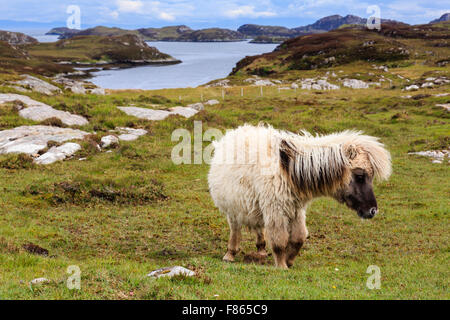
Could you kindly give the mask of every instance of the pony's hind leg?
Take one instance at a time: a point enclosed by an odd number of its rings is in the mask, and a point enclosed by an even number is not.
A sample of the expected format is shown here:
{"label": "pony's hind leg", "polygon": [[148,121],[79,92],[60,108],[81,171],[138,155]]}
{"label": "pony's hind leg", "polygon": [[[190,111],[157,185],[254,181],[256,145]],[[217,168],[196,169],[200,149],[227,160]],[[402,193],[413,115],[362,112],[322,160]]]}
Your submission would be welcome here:
{"label": "pony's hind leg", "polygon": [[236,254],[239,252],[239,247],[241,239],[241,225],[236,221],[232,219],[228,216],[227,219],[229,224],[230,230],[230,235],[228,243],[227,252],[223,258],[223,260],[229,262],[233,262]]}
{"label": "pony's hind leg", "polygon": [[266,245],[265,237],[264,233],[264,229],[261,228],[256,230],[256,234],[257,238],[256,242],[257,254],[262,257],[266,257],[267,256]]}

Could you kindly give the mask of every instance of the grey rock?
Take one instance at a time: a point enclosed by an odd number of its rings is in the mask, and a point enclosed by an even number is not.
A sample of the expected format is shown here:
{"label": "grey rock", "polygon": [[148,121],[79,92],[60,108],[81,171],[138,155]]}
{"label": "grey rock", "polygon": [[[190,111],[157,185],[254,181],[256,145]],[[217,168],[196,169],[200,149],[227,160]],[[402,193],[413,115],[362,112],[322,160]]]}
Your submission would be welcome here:
{"label": "grey rock", "polygon": [[34,160],[35,163],[44,165],[54,163],[54,162],[63,160],[68,157],[71,156],[81,149],[80,145],[76,143],[66,143],[58,147],[54,147],[50,148],[47,152],[43,154]]}
{"label": "grey rock", "polygon": [[19,111],[19,115],[27,119],[38,121],[42,121],[54,117],[60,119],[64,124],[69,125],[78,125],[82,126],[88,123],[87,119],[83,117],[78,115],[74,115],[68,112],[64,111],[57,110],[46,104],[36,101],[32,99],[27,96],[15,94],[0,94],[0,104],[14,101],[18,100],[27,105],[27,108],[22,109]]}
{"label": "grey rock", "polygon": [[141,136],[147,134],[147,131],[143,129],[136,129],[123,127],[119,127],[114,130],[120,133],[119,137],[118,135],[119,140],[128,141],[132,141],[137,139]]}
{"label": "grey rock", "polygon": [[30,281],[30,284],[34,285],[39,284],[47,283],[52,282],[48,279],[43,277],[39,278],[37,278]]}
{"label": "grey rock", "polygon": [[204,110],[204,106],[202,102],[201,104],[200,102],[198,103],[190,104],[186,106],[186,107],[197,110],[198,111]]}
{"label": "grey rock", "polygon": [[199,111],[195,109],[188,107],[177,106],[172,108],[171,107],[170,112],[171,114],[175,114],[183,116],[186,118],[189,118],[198,113]]}
{"label": "grey rock", "polygon": [[114,144],[119,144],[119,140],[116,136],[112,135],[108,135],[101,138],[101,146],[102,148],[106,148]]}
{"label": "grey rock", "polygon": [[145,108],[135,107],[119,107],[117,108],[129,115],[137,117],[142,119],[158,121],[166,119],[169,115],[181,115],[187,118],[189,118],[199,112],[197,108],[205,107],[201,103],[197,104],[190,105],[186,107],[178,106],[172,108],[168,110],[157,110]]}
{"label": "grey rock", "polygon": [[212,100],[208,100],[205,104],[206,105],[215,105],[220,103],[219,101],[215,99],[210,99]]}

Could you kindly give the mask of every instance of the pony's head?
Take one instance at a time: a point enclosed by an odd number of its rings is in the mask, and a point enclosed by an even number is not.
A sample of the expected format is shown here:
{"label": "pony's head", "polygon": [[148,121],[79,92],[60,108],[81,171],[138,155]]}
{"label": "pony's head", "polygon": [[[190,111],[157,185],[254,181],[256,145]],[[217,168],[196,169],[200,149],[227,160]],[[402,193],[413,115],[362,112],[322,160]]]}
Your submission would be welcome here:
{"label": "pony's head", "polygon": [[378,207],[375,195],[373,189],[373,182],[374,178],[385,180],[391,175],[391,161],[389,152],[384,147],[376,138],[358,134],[352,140],[343,144],[343,150],[348,160],[350,172],[351,172],[348,183],[343,186],[335,192],[334,196],[339,202],[344,203],[350,208],[356,211],[359,217],[366,219],[370,219],[374,217],[378,211]]}

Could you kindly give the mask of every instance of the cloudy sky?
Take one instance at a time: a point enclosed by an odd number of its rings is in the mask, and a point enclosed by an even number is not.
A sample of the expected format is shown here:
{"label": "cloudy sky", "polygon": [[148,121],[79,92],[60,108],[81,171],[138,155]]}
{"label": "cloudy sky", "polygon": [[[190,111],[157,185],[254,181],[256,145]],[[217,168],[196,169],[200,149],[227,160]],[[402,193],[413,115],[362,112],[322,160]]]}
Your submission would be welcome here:
{"label": "cloudy sky", "polygon": [[244,23],[273,24],[294,27],[311,23],[324,16],[335,14],[352,14],[368,18],[367,8],[371,5],[379,5],[381,12],[381,17],[398,20],[413,24],[426,23],[450,11],[450,0],[435,0],[431,1],[415,0],[385,0],[375,1],[337,0],[192,0],[170,0],[166,1],[136,0],[0,0],[0,20],[17,21],[59,25],[64,24],[68,17],[67,8],[71,5],[76,5],[80,7],[82,28],[98,25],[129,27],[144,27],[183,24],[196,28],[216,26],[234,28]]}

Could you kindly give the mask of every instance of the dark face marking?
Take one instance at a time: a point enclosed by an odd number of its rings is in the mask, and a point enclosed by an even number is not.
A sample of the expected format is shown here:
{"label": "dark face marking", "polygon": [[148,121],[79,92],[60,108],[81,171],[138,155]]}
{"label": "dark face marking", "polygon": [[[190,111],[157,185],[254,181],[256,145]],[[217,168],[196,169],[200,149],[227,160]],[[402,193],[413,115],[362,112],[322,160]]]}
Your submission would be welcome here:
{"label": "dark face marking", "polygon": [[366,219],[370,219],[374,217],[378,210],[376,199],[373,191],[372,178],[368,175],[366,171],[360,168],[352,169],[352,178],[350,183],[347,188],[336,195],[336,198],[339,202],[344,203],[350,208],[356,211],[359,217]]}

